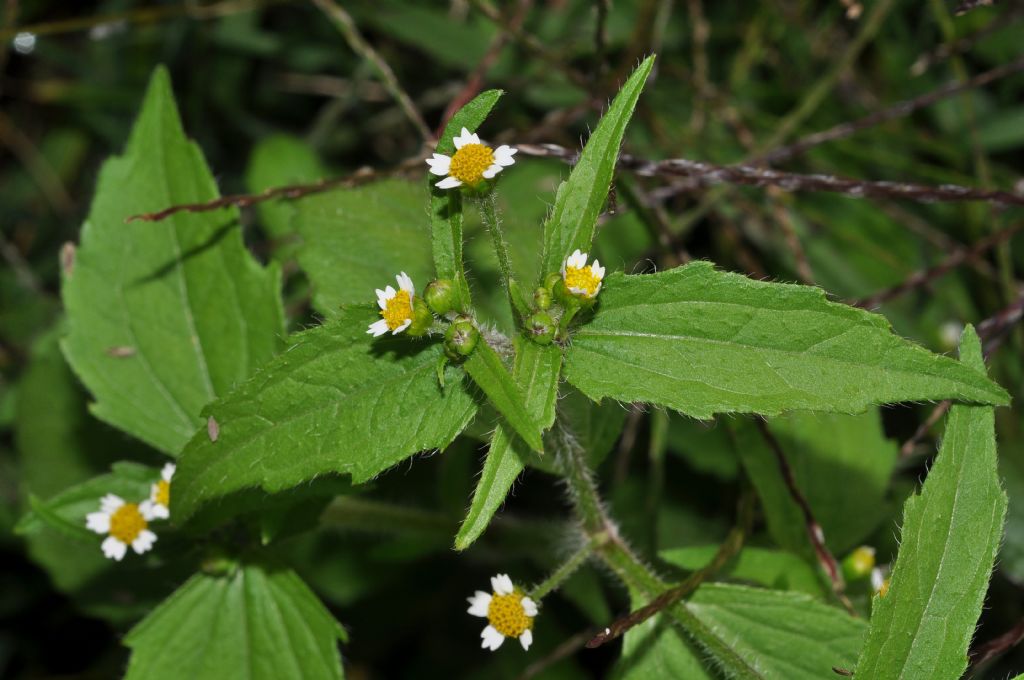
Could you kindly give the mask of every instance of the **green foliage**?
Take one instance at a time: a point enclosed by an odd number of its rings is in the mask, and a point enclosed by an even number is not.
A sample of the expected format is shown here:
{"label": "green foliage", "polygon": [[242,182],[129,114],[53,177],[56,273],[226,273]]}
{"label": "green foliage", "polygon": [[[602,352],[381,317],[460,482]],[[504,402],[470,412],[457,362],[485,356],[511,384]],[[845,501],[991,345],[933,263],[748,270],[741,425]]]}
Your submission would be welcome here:
{"label": "green foliage", "polygon": [[[796,486],[807,501],[825,536],[827,545],[835,552],[841,554],[862,543],[887,514],[886,497],[897,454],[895,443],[885,438],[878,409],[872,409],[861,415],[795,413],[769,420],[768,427],[784,452]],[[769,531],[776,544],[810,557],[811,549],[801,510],[787,487],[775,455],[756,427],[746,424],[735,428],[736,446],[745,469],[761,499]]]}
{"label": "green foliage", "polygon": [[409,274],[420,294],[431,277],[430,235],[424,220],[423,203],[426,195],[421,186],[402,180],[388,180],[359,187],[334,191],[303,198],[296,203],[298,232],[303,242],[297,255],[299,264],[308,276],[314,289],[313,306],[328,318],[340,315],[343,305],[364,303],[374,299],[374,290],[396,285],[395,277],[401,270]]}
{"label": "green foliage", "polygon": [[[611,676],[617,680],[672,680],[678,678],[705,680],[713,677],[701,661],[701,654],[678,628],[672,626],[668,619],[659,614],[627,632],[623,639],[622,654]],[[643,606],[646,602],[634,596],[631,600],[633,610]]]}
{"label": "green foliage", "polygon": [[711,418],[715,413],[752,412],[771,415],[794,409],[847,412],[860,411],[874,403],[955,397],[982,403],[1006,404],[1007,392],[984,377],[945,357],[935,355],[892,334],[884,318],[827,301],[821,291],[807,287],[757,282],[742,276],[716,271],[710,263],[696,262],[684,267],[648,276],[609,275],[595,317],[576,332],[566,357],[566,379],[594,400],[609,397],[626,402],[643,401],[666,406],[697,418]]}
{"label": "green foliage", "polygon": [[599,213],[606,200],[625,130],[655,61],[654,56],[649,56],[641,63],[626,82],[589,139],[569,177],[558,189],[553,210],[545,223],[542,262],[542,273],[559,271],[565,259],[576,249],[588,251],[592,242]]}
{"label": "green foliage", "polygon": [[343,629],[303,581],[291,570],[245,563],[222,575],[200,573],[194,576],[129,632],[124,641],[133,651],[125,677],[129,680],[190,677],[198,680],[232,678],[249,680],[291,678],[344,678],[336,642],[344,637]]}
{"label": "green foliage", "polygon": [[440,345],[427,341],[411,341],[405,336],[385,336],[370,342],[365,331],[377,312],[366,307],[348,307],[331,322],[293,336],[289,349],[266,365],[259,373],[203,412],[219,425],[219,436],[213,442],[205,429],[196,434],[183,453],[175,481],[172,514],[181,523],[206,503],[253,486],[272,493],[291,488],[319,476],[331,473],[349,474],[356,483],[366,481],[421,450],[443,449],[459,434],[476,412],[477,405],[456,367],[447,368],[444,389],[437,383],[436,366],[442,353]]}
{"label": "green foliage", "polygon": [[503,417],[505,423],[534,451],[543,452],[542,430],[526,406],[523,392],[503,363],[500,356],[485,342],[480,342],[464,365],[466,372],[487,397],[490,403]]}
{"label": "green foliage", "polygon": [[179,120],[166,70],[158,69],[154,76],[124,156],[109,160],[101,170],[97,190],[72,267],[65,270],[62,292],[69,326],[64,348],[70,364],[97,400],[92,410],[98,417],[170,455],[177,455],[201,422],[198,415],[206,404],[223,394],[279,349],[283,326],[277,269],[261,269],[242,244],[236,209],[177,215],[157,223],[125,221],[127,217],[177,204],[215,199],[217,188],[197,146],[186,139]]}
{"label": "green foliage", "polygon": [[[785,551],[755,547],[746,547],[718,573],[719,578],[728,578],[779,590],[790,590],[820,597],[826,596],[826,588],[818,569],[806,560]],[[659,552],[659,557],[666,562],[682,569],[696,571],[710,562],[718,550],[718,546],[710,545],[668,549]]]}
{"label": "green foliage", "polygon": [[[522,441],[512,436],[504,423],[499,423],[492,438],[481,475],[473,495],[470,507],[455,539],[455,549],[464,551],[479,537],[505,499],[515,480],[521,472],[530,453]],[[561,353],[556,347],[539,345],[521,339],[517,342],[513,376],[525,394],[525,405],[532,417],[545,429],[554,422],[558,381],[561,365]]]}
{"label": "green foliage", "polygon": [[[888,595],[875,598],[868,639],[857,665],[857,677],[865,678],[927,677],[936,679],[961,677],[967,665],[967,649],[975,630],[1002,532],[1007,503],[997,472],[993,409],[980,406],[955,405],[951,410],[942,446],[919,495],[909,498],[905,506],[900,551],[893,570]],[[985,375],[980,339],[970,326],[961,339],[961,363],[970,370]]]}
{"label": "green foliage", "polygon": [[726,674],[743,677],[786,680],[817,680],[830,676],[833,667],[851,669],[862,643],[867,626],[864,622],[804,594],[720,584],[703,585],[684,606],[698,623],[704,635],[708,635],[730,649],[730,657],[717,658]]}
{"label": "green foliage", "polygon": [[[285,135],[274,135],[263,140],[253,149],[246,173],[246,185],[251,192],[258,192],[282,186],[314,181],[325,176],[326,170],[309,146],[299,139]],[[281,199],[261,204],[257,208],[262,226],[270,237],[276,241],[291,242],[295,241],[297,205],[293,200]],[[295,244],[289,243],[289,247],[285,249],[284,254],[291,254]]]}

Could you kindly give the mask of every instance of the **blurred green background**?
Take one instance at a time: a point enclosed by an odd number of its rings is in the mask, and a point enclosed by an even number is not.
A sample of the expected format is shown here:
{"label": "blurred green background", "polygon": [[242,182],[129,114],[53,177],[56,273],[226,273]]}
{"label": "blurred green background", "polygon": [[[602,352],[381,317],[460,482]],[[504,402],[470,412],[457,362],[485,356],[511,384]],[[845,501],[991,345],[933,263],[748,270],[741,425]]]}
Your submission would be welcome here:
{"label": "blurred green background", "polygon": [[[159,63],[169,67],[186,130],[199,142],[224,194],[372,168],[388,173],[425,150],[422,134],[386,88],[376,67],[330,16],[331,1],[53,2],[6,0],[0,4],[0,496],[0,677],[115,677],[128,656],[118,637],[187,574],[118,569],[56,535],[16,538],[10,531],[32,493],[44,498],[123,459],[156,460],[143,446],[88,416],[87,398],[60,355],[59,254],[63,243],[76,240],[103,159],[122,151],[149,77]],[[450,104],[489,87],[507,91],[480,134],[505,144],[550,142],[576,149],[628,72],[645,53],[658,52],[658,63],[627,135],[626,150],[636,156],[730,163],[1022,58],[1024,7],[1012,1],[954,16],[954,2],[772,0],[756,3],[649,0],[448,1],[376,0],[343,3],[358,31],[391,71],[430,130],[440,127]],[[393,471],[370,486],[372,500],[420,508],[419,523],[362,532],[332,531],[292,538],[287,555],[352,634],[343,652],[349,677],[605,677],[618,654],[616,645],[559,660],[549,656],[559,644],[627,607],[624,593],[608,589],[597,570],[581,570],[538,620],[537,643],[528,656],[508,648],[493,656],[478,649],[478,621],[464,614],[464,599],[498,569],[536,580],[567,551],[561,490],[547,475],[529,471],[484,544],[463,556],[448,548],[479,468],[476,442]],[[700,189],[673,187],[678,180],[623,173],[598,235],[597,253],[610,270],[649,271],[699,257],[755,277],[819,284],[840,301],[866,298],[1021,219],[1023,211],[976,203],[929,204],[750,188]],[[647,551],[711,544],[726,535],[740,484],[738,455],[711,429],[671,416],[636,414],[614,406],[600,439],[602,482],[627,535]],[[1024,170],[1024,78],[1018,72],[777,164],[787,170],[886,180],[1013,189]],[[951,352],[962,323],[982,321],[1020,298],[1024,251],[1010,241],[880,306],[897,331],[937,351]],[[1019,407],[996,413],[1011,516],[978,640],[1000,635],[1024,616],[1024,439]],[[845,544],[831,546],[841,556],[860,540],[877,546],[883,563],[893,552],[901,502],[923,473],[937,433],[931,432],[899,460],[887,495],[842,510],[843,480],[810,462],[805,473],[822,514],[871,514]],[[565,164],[521,156],[499,185],[514,264],[525,274],[535,273],[539,228]],[[294,239],[278,204],[243,211],[244,238],[260,259],[285,262],[285,298],[292,329],[313,323],[308,286],[292,261]],[[990,373],[1020,399],[1022,335],[1017,329],[992,356]],[[884,409],[884,436],[905,443],[931,411],[930,404]],[[486,240],[471,230],[468,248],[475,287],[499,289]],[[986,678],[1024,670],[1024,654],[1012,652],[981,671]],[[664,434],[671,456],[651,462],[647,444]],[[496,324],[509,324],[496,297],[484,303]]]}

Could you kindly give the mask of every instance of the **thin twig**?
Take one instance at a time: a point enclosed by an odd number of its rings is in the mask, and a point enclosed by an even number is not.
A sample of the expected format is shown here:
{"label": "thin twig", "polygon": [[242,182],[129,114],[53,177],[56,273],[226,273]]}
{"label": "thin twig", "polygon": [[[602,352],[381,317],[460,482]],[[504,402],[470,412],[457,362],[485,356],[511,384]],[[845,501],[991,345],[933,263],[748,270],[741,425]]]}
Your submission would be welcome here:
{"label": "thin twig", "polygon": [[955,55],[970,51],[973,47],[995,33],[1024,18],[1024,7],[1018,6],[1007,12],[994,18],[988,25],[973,33],[951,42],[944,43],[933,50],[918,57],[909,69],[912,76],[919,76],[926,72],[930,67]]}
{"label": "thin twig", "polygon": [[988,7],[996,5],[998,0],[961,0],[954,10],[955,15],[959,16],[981,7]]}
{"label": "thin twig", "polygon": [[977,75],[965,81],[949,83],[937,89],[914,98],[903,101],[854,121],[845,122],[825,130],[808,135],[792,144],[777,148],[751,160],[752,163],[774,164],[801,154],[811,148],[824,143],[848,137],[856,133],[884,122],[909,115],[915,111],[962,92],[985,85],[1010,75],[1024,71],[1024,56],[1013,61]]}
{"label": "thin twig", "polygon": [[835,595],[844,606],[852,615],[856,615],[852,605],[844,593],[845,584],[839,564],[826,545],[823,530],[817,521],[807,500],[796,484],[792,469],[779,442],[762,418],[755,418],[755,422],[761,435],[775,455],[781,473],[790,496],[799,507],[804,518],[806,532],[819,562],[828,577]]}
{"label": "thin twig", "polygon": [[176,5],[161,5],[139,8],[134,10],[101,15],[93,15],[53,21],[48,21],[16,27],[6,27],[0,30],[0,43],[6,43],[18,33],[22,32],[34,34],[38,37],[56,35],[91,30],[100,26],[123,24],[142,25],[156,23],[180,17],[186,17],[198,20],[208,20],[279,4],[292,3],[297,0],[229,0],[209,5],[202,5],[196,2],[186,2]]}
{"label": "thin twig", "polygon": [[1022,619],[1007,632],[969,651],[970,666],[976,667],[981,665],[993,658],[1005,653],[1024,641],[1024,619]]}
{"label": "thin twig", "polygon": [[[671,176],[688,178],[689,182],[675,184],[676,191],[694,190],[720,184],[730,184],[763,187],[776,186],[787,192],[808,191],[832,192],[859,198],[907,199],[923,202],[945,202],[980,201],[1008,205],[1024,205],[1024,195],[1000,190],[990,191],[952,184],[928,185],[887,181],[868,181],[823,174],[805,174],[785,172],[751,165],[721,165],[685,159],[673,159],[653,161],[622,154],[618,166],[644,176]],[[555,158],[574,163],[578,157],[577,152],[558,145],[548,144],[529,144],[518,147],[524,155]]]}
{"label": "thin twig", "polygon": [[390,66],[363,37],[351,16],[333,0],[311,0],[331,19],[353,51],[372,65],[378,73],[385,87],[396,101],[408,119],[418,131],[423,141],[428,142],[432,139],[431,131],[409,96],[402,88]]}
{"label": "thin twig", "polygon": [[971,248],[960,247],[938,264],[932,267],[914,272],[900,283],[861,300],[853,301],[851,305],[862,308],[872,309],[897,297],[910,290],[927,285],[944,275],[970,258],[979,256],[990,249],[1007,241],[1024,227],[1024,221],[1010,226],[998,231],[983,239]]}
{"label": "thin twig", "polygon": [[769,195],[774,199],[771,206],[775,224],[782,230],[785,242],[793,257],[795,267],[798,278],[803,284],[814,285],[815,280],[812,268],[797,233],[789,208],[782,203],[778,196],[772,195],[779,192],[769,190]]}
{"label": "thin twig", "polygon": [[714,556],[705,566],[694,572],[679,585],[662,593],[646,605],[618,619],[596,635],[586,643],[586,648],[596,648],[617,638],[632,628],[691,594],[703,583],[714,575],[740,551],[752,525],[755,500],[755,496],[749,489],[740,497],[737,523],[723,542]]}

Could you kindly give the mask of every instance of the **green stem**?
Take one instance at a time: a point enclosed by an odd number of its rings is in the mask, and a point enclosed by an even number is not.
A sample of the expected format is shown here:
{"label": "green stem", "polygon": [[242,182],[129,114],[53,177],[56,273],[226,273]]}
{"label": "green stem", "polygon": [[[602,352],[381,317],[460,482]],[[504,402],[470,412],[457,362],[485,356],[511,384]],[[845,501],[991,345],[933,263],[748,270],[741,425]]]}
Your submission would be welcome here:
{"label": "green stem", "polygon": [[512,282],[513,278],[507,246],[504,240],[497,215],[495,192],[491,190],[479,199],[478,203],[483,222],[491,237],[493,246],[497,257],[503,285],[514,313],[520,311],[512,292]]}
{"label": "green stem", "polygon": [[585,544],[549,575],[547,579],[532,589],[528,595],[537,603],[550,593],[558,588],[581,566],[589,559],[596,549],[608,539],[604,537],[594,537],[586,541]]}

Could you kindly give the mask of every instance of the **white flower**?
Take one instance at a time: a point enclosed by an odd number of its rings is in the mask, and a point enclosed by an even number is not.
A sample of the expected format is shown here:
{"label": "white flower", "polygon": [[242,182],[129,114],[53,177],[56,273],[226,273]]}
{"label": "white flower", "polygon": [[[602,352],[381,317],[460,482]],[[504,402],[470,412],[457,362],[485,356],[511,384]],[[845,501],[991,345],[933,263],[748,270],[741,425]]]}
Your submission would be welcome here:
{"label": "white flower", "polygon": [[148,500],[138,504],[127,503],[117,495],[107,494],[101,500],[101,511],[88,514],[86,520],[87,528],[99,534],[109,534],[100,547],[106,557],[119,561],[125,556],[129,544],[137,554],[142,554],[151,549],[157,537],[148,527],[148,522],[154,519],[153,504]]}
{"label": "white flower", "polygon": [[876,566],[871,572],[871,579],[872,590],[881,597],[884,597],[888,592],[890,585],[890,580],[887,576],[884,569]]}
{"label": "white flower", "polygon": [[152,512],[154,517],[160,519],[169,519],[170,487],[171,481],[176,469],[175,465],[171,463],[166,463],[161,472],[161,480],[151,486],[150,502],[152,505]]}
{"label": "white flower", "polygon": [[561,273],[566,287],[572,294],[589,298],[594,298],[600,291],[605,273],[605,268],[600,265],[599,261],[595,259],[592,266],[587,265],[587,253],[582,253],[578,248],[565,261],[561,269]]}
{"label": "white flower", "polygon": [[381,310],[380,314],[383,318],[370,325],[367,333],[377,337],[383,335],[389,331],[395,335],[408,328],[412,321],[412,301],[415,291],[412,280],[404,271],[395,277],[399,285],[398,292],[390,285],[383,290],[377,289],[376,292],[378,304]]}
{"label": "white flower", "polygon": [[492,593],[477,590],[472,597],[466,598],[470,604],[468,614],[488,619],[488,624],[481,633],[482,647],[493,651],[499,648],[506,637],[518,638],[524,650],[528,649],[533,639],[532,633],[533,619],[538,613],[538,608],[535,602],[515,587],[507,574],[499,574],[491,579]]}
{"label": "white flower", "polygon": [[465,185],[475,186],[485,179],[492,179],[505,167],[513,165],[516,149],[507,145],[502,145],[495,149],[483,144],[477,134],[470,132],[463,126],[461,135],[452,138],[457,152],[452,157],[434,152],[432,158],[426,159],[431,173],[445,178],[434,185],[445,190]]}

